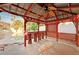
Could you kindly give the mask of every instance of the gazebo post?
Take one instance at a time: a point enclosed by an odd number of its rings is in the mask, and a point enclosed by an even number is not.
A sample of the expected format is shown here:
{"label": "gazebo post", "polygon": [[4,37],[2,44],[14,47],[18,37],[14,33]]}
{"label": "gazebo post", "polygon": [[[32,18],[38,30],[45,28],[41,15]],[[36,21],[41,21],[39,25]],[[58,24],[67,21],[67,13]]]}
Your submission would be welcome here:
{"label": "gazebo post", "polygon": [[40,40],[40,36],[39,27],[39,22],[38,25],[38,34],[37,32],[38,38],[38,42]]}
{"label": "gazebo post", "polygon": [[59,21],[58,23],[58,18],[57,14],[53,11],[56,17],[56,40],[58,43],[58,35],[59,37],[58,32],[58,25]]}
{"label": "gazebo post", "polygon": [[78,33],[78,22],[76,22],[76,45],[79,46],[79,42]]}
{"label": "gazebo post", "polygon": [[46,33],[46,38],[47,40],[47,36],[48,28],[48,24],[45,24],[46,28],[45,35]]}
{"label": "gazebo post", "polygon": [[27,37],[26,28],[26,17],[25,17],[31,9],[31,8],[33,4],[31,3],[28,8],[28,12],[27,10],[24,14],[24,47],[26,47],[26,41]]}
{"label": "gazebo post", "polygon": [[78,34],[78,20],[76,15],[75,17],[75,21],[76,33],[76,45],[79,46]]}
{"label": "gazebo post", "polygon": [[58,43],[58,21],[56,21],[56,40]]}
{"label": "gazebo post", "polygon": [[26,17],[24,17],[24,47],[26,47],[26,42],[27,38],[26,27]]}

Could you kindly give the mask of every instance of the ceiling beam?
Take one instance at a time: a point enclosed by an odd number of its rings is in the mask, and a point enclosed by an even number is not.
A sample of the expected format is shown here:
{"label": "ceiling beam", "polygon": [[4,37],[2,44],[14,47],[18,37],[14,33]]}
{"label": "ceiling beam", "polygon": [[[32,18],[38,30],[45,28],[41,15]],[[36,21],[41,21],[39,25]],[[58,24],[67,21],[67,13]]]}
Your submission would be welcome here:
{"label": "ceiling beam", "polygon": [[[11,5],[24,10],[27,11],[28,11],[28,10],[17,5],[11,4]],[[38,14],[31,11],[29,11],[29,12],[38,16],[44,17],[43,16]]]}
{"label": "ceiling beam", "polygon": [[[52,6],[56,8],[57,11],[59,8],[57,8],[54,4],[53,2]],[[63,14],[63,12],[61,12],[63,17],[64,17]],[[54,11],[54,13],[55,13],[55,12]]]}
{"label": "ceiling beam", "polygon": [[75,8],[79,7],[79,3],[78,5],[74,5],[72,6],[71,4],[71,7],[67,6],[61,7],[56,7],[61,9],[66,8]]}
{"label": "ceiling beam", "polygon": [[31,3],[28,7],[27,11],[24,13],[24,16],[27,15],[30,10],[31,10],[33,3]]}
{"label": "ceiling beam", "polygon": [[52,6],[56,8],[57,8],[54,4],[53,2]]}
{"label": "ceiling beam", "polygon": [[[46,21],[44,21],[37,19],[27,16],[24,17],[32,18],[32,21],[36,21],[45,22],[43,23],[47,22],[45,23],[50,22],[56,22],[56,20]],[[2,8],[1,7],[2,11],[7,12],[11,14],[17,15],[23,17],[25,15],[20,15],[20,14],[9,11]],[[69,18],[73,18],[71,16],[70,17],[59,19],[59,21],[66,20]],[[31,21],[31,20],[30,19],[30,21]]]}
{"label": "ceiling beam", "polygon": [[[46,6],[43,5],[39,13],[41,13],[43,8]],[[40,19],[41,19],[41,15],[40,17],[37,18]],[[45,19],[44,15],[43,16]],[[38,3],[38,5],[39,5],[39,4]],[[40,7],[41,7],[41,6],[40,5]]]}
{"label": "ceiling beam", "polygon": [[70,8],[68,8],[70,12],[72,12],[71,5],[71,3],[68,3],[68,7]]}
{"label": "ceiling beam", "polygon": [[10,5],[12,3],[0,3],[0,5]]}
{"label": "ceiling beam", "polygon": [[63,10],[62,10],[54,5],[53,3],[52,5],[53,7],[57,8],[58,12],[59,11],[65,12],[71,14],[77,14],[72,12],[71,11],[71,3],[69,3],[68,6],[70,10],[70,12]]}
{"label": "ceiling beam", "polygon": [[[69,12],[64,10],[60,10],[58,7],[56,10],[52,10],[54,13],[56,18],[58,18],[58,17],[55,12],[56,11],[64,12],[70,14],[76,15],[76,13]],[[53,7],[57,8],[56,7],[56,6],[53,5]],[[42,8],[44,8],[43,6]],[[41,18],[40,16],[39,18]],[[64,17],[63,19],[65,19]],[[50,22],[49,20],[48,22]],[[62,13],[62,15],[63,15],[63,14]]]}
{"label": "ceiling beam", "polygon": [[[76,13],[73,13],[68,11],[62,10],[54,5],[54,4],[51,5],[56,8],[58,9],[56,10],[51,10],[54,11],[58,11],[67,13],[71,14],[76,15]],[[69,5],[69,7],[70,7],[70,6]],[[42,6],[42,8],[43,8],[43,7]]]}
{"label": "ceiling beam", "polygon": [[[71,20],[72,16],[69,16],[69,17],[58,19],[58,21],[66,20],[70,18]],[[46,21],[49,22],[56,22],[57,20],[56,19],[54,20]]]}
{"label": "ceiling beam", "polygon": [[[17,15],[23,17],[27,17],[32,19],[32,21],[36,20],[35,21],[45,22],[41,20],[40,20],[27,16],[22,15],[17,13],[6,10],[4,8],[0,8],[3,12],[7,12],[11,14]],[[31,21],[31,20],[30,19],[30,21]]]}
{"label": "ceiling beam", "polygon": [[68,11],[57,9],[58,10],[53,10],[51,11],[56,11],[65,12],[71,14],[76,15],[78,14],[74,13]]}

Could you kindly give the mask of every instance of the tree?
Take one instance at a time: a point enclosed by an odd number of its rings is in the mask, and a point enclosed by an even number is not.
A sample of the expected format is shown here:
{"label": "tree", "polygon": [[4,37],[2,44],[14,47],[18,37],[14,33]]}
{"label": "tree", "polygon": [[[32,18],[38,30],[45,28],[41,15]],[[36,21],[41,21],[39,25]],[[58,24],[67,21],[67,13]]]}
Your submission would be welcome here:
{"label": "tree", "polygon": [[14,20],[11,25],[11,27],[12,27],[16,30],[17,30],[23,26],[23,23],[19,20]]}
{"label": "tree", "polygon": [[22,35],[23,31],[23,22],[20,20],[13,20],[10,26],[11,31],[13,32],[12,36],[17,36],[15,37]]}
{"label": "tree", "polygon": [[34,31],[32,32],[36,31],[36,30],[38,27],[37,23],[32,22],[28,22],[26,25],[26,31],[30,32]]}
{"label": "tree", "polygon": [[36,30],[38,26],[36,23],[32,23],[31,30],[36,31]]}

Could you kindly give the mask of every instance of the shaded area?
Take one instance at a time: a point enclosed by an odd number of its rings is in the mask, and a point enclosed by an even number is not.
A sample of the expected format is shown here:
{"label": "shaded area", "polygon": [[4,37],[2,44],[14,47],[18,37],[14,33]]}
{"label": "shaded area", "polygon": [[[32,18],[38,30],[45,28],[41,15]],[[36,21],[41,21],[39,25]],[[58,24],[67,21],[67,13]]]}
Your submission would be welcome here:
{"label": "shaded area", "polygon": [[[7,54],[12,55],[41,55],[39,54],[44,55],[73,55],[77,54],[75,55],[79,54],[79,48],[74,45],[75,44],[71,42],[67,43],[69,41],[63,41],[63,44],[61,40],[57,43],[55,38],[47,38],[49,39],[44,39],[36,43],[34,41],[33,44],[27,44],[27,45],[26,49],[23,45],[24,44],[14,44],[6,46],[5,45],[5,50],[4,51],[0,51],[0,54],[3,55],[9,55]],[[52,41],[52,39],[53,39],[53,40]]]}

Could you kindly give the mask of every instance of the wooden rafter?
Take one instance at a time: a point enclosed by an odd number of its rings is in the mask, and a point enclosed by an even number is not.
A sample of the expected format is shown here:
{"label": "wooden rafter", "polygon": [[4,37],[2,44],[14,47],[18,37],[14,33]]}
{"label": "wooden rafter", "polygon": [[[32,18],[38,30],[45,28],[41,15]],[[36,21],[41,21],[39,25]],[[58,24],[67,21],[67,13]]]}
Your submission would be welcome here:
{"label": "wooden rafter", "polygon": [[[33,18],[29,16],[25,16],[17,13],[6,10],[3,8],[1,8],[1,11],[10,13],[11,14],[17,15],[23,17],[24,16],[25,17],[32,18],[32,20],[43,22],[44,22],[44,21]],[[30,19],[30,21],[31,21],[31,20]]]}
{"label": "wooden rafter", "polygon": [[[69,12],[61,9],[61,8],[56,7],[53,3],[52,6],[59,9],[57,10],[52,10],[55,11],[59,11],[71,14],[77,14],[75,13]],[[77,7],[79,7],[78,5]],[[69,8],[69,7],[68,6],[68,8]]]}
{"label": "wooden rafter", "polygon": [[[28,10],[24,8],[17,5],[11,4],[11,5],[24,10],[26,11]],[[35,15],[37,15],[43,17],[43,16],[38,14],[31,11],[28,11],[31,13]]]}
{"label": "wooden rafter", "polygon": [[[74,5],[72,6],[71,4],[71,8],[76,8],[79,7],[79,3],[78,5]],[[62,7],[56,7],[61,9],[64,8],[70,8],[69,6],[66,6]]]}

